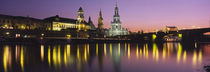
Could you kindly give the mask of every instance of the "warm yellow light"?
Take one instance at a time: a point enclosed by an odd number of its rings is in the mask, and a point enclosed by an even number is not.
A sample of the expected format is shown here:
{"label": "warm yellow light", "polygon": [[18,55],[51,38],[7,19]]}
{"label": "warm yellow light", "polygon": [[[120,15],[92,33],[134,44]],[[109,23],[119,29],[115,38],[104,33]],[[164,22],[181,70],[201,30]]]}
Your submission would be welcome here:
{"label": "warm yellow light", "polygon": [[98,42],[96,45],[96,54],[98,57]]}
{"label": "warm yellow light", "polygon": [[70,56],[71,46],[69,43],[67,46],[67,56]]}
{"label": "warm yellow light", "polygon": [[24,71],[24,51],[22,47],[21,49],[21,51],[20,58],[21,56],[20,61],[22,71]]}
{"label": "warm yellow light", "polygon": [[48,47],[48,61],[50,67],[51,65],[51,50],[49,45]]}
{"label": "warm yellow light", "polygon": [[88,50],[90,50],[89,47],[89,43],[87,44],[88,56],[90,51]]}
{"label": "warm yellow light", "polygon": [[187,54],[186,49],[183,54],[183,62],[185,63],[187,58]]}
{"label": "warm yellow light", "polygon": [[104,54],[106,57],[106,43],[104,43]]}
{"label": "warm yellow light", "polygon": [[64,63],[66,67],[67,65],[67,48],[64,48]]}
{"label": "warm yellow light", "polygon": [[57,66],[57,52],[55,46],[53,49],[53,62],[54,66]]}
{"label": "warm yellow light", "polygon": [[86,63],[87,61],[87,47],[85,45],[84,57]]}
{"label": "warm yellow light", "polygon": [[58,47],[58,56],[57,57],[59,66],[61,63],[61,56],[60,45]]}
{"label": "warm yellow light", "polygon": [[7,72],[7,66],[9,58],[9,48],[10,47],[6,46],[4,47],[3,60],[4,71]]}
{"label": "warm yellow light", "polygon": [[130,59],[130,43],[128,43],[128,59]]}
{"label": "warm yellow light", "polygon": [[44,59],[44,45],[41,45],[41,51],[40,49],[41,57],[41,61],[45,60]]}
{"label": "warm yellow light", "polygon": [[154,34],[153,33],[152,37],[153,42],[155,40],[157,36]]}
{"label": "warm yellow light", "polygon": [[68,40],[70,37],[71,39],[71,35],[67,35]]}
{"label": "warm yellow light", "polygon": [[202,62],[202,52],[200,48],[198,56],[198,61],[200,65]]}
{"label": "warm yellow light", "polygon": [[195,68],[196,67],[197,59],[197,53],[195,49],[193,53],[192,64]]}
{"label": "warm yellow light", "polygon": [[182,38],[182,34],[178,34],[179,37]]}
{"label": "warm yellow light", "polygon": [[[182,54],[182,47],[181,46],[179,46],[178,51],[177,51],[177,61],[179,63],[181,58],[181,54]],[[180,45],[180,44],[179,44]]]}
{"label": "warm yellow light", "polygon": [[136,57],[138,60],[139,57],[138,46],[137,44],[136,51]]}
{"label": "warm yellow light", "polygon": [[110,42],[110,54],[112,57],[112,44]]}
{"label": "warm yellow light", "polygon": [[78,60],[80,57],[80,53],[79,46],[77,46],[77,56]]}
{"label": "warm yellow light", "polygon": [[142,48],[140,48],[140,55],[142,58]]}
{"label": "warm yellow light", "polygon": [[166,58],[166,47],[163,47],[162,57],[164,61]]}

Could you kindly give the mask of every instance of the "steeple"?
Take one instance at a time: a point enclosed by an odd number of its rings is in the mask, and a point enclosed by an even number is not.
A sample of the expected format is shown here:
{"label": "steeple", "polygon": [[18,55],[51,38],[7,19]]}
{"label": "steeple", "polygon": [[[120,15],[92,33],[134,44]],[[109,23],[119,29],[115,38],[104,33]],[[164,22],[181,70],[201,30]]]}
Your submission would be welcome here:
{"label": "steeple", "polygon": [[91,17],[89,15],[88,23],[92,22]]}
{"label": "steeple", "polygon": [[102,18],[102,13],[100,8],[99,17],[100,18]]}
{"label": "steeple", "polygon": [[98,21],[98,28],[102,30],[104,28],[103,25],[103,21],[101,9],[100,9]]}
{"label": "steeple", "polygon": [[118,2],[116,2],[115,9],[114,17],[112,18],[114,18],[113,22],[116,23],[120,24],[118,23],[120,23],[120,18],[118,6]]}
{"label": "steeple", "polygon": [[119,12],[118,7],[118,3],[116,1],[115,10],[115,15],[113,16],[118,16],[119,18]]}
{"label": "steeple", "polygon": [[84,17],[84,12],[81,6],[78,11],[77,23],[78,29],[79,30],[85,30],[85,26]]}

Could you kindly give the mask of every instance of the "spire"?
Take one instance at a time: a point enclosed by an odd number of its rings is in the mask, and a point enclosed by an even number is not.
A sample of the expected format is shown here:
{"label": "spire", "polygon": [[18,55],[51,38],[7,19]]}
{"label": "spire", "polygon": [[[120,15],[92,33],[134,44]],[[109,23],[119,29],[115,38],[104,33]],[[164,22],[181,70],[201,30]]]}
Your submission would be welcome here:
{"label": "spire", "polygon": [[89,15],[88,23],[92,22],[91,17]]}
{"label": "spire", "polygon": [[116,2],[115,9],[115,16],[119,16],[118,7],[118,2]]}
{"label": "spire", "polygon": [[99,17],[100,18],[102,18],[102,13],[100,8]]}

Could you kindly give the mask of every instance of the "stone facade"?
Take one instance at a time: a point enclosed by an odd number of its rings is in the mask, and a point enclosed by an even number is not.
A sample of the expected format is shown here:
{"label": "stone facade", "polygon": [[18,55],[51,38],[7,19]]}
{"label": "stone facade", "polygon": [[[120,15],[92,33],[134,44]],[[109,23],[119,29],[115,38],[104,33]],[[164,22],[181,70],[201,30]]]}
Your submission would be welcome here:
{"label": "stone facade", "polygon": [[36,29],[41,29],[48,30],[47,26],[48,27],[50,23],[47,22],[40,19],[31,18],[31,17],[16,16],[2,15],[0,15],[0,28],[7,29],[24,29],[22,30],[27,29],[31,30]]}
{"label": "stone facade", "polygon": [[111,28],[105,31],[106,35],[109,36],[114,36],[127,35],[128,33],[127,29],[121,28],[121,23],[120,19],[119,10],[117,5],[116,3],[115,12],[115,13],[113,17],[113,21],[111,23]]}

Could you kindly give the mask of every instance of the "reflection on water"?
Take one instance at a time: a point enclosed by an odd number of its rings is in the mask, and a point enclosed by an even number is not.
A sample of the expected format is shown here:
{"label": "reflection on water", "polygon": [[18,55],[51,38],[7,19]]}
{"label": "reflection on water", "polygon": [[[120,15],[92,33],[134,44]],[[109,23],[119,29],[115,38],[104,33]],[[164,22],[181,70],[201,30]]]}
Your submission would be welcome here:
{"label": "reflection on water", "polygon": [[183,72],[202,71],[203,64],[207,64],[210,62],[205,59],[209,59],[210,49],[209,44],[200,44],[196,43],[191,45],[187,45],[179,43],[167,43],[159,44],[151,43],[153,44],[148,43],[144,44],[138,43],[88,43],[84,44],[64,44],[44,45],[46,44],[40,45],[23,45],[19,44],[15,45],[1,45],[1,49],[2,53],[0,55],[2,59],[2,63],[0,63],[1,71],[8,72],[13,71],[24,72],[22,71],[29,72],[38,72],[36,71],[47,72],[55,71],[62,72],[71,71],[76,72],[74,71],[81,72],[102,71],[107,72],[134,71],[145,71],[149,72],[158,71],[172,71],[176,72],[179,71]]}

